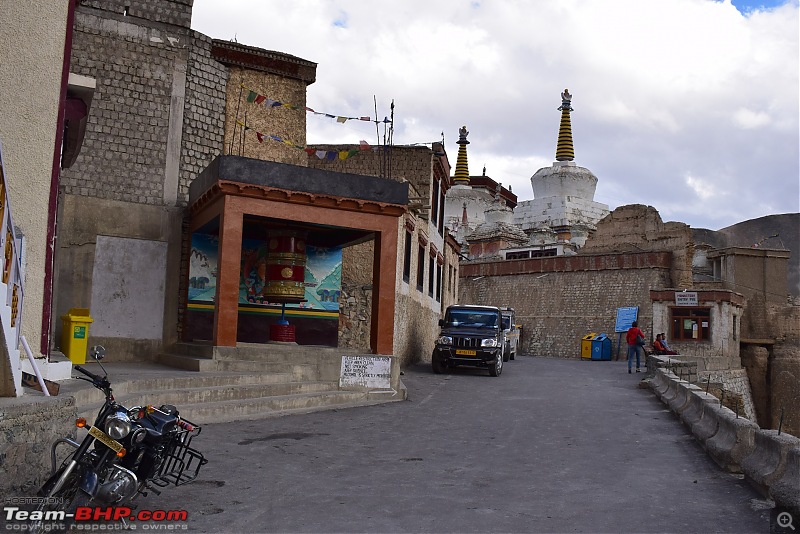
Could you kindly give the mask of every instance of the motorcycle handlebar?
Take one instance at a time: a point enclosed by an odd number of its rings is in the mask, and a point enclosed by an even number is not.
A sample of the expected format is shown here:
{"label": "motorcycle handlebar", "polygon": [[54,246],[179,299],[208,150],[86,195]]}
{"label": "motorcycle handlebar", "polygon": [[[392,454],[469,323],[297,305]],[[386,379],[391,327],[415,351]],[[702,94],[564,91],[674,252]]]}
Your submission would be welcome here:
{"label": "motorcycle handlebar", "polygon": [[95,374],[85,369],[78,365],[73,368],[79,372],[91,378],[95,384],[104,385],[108,383],[106,378]]}

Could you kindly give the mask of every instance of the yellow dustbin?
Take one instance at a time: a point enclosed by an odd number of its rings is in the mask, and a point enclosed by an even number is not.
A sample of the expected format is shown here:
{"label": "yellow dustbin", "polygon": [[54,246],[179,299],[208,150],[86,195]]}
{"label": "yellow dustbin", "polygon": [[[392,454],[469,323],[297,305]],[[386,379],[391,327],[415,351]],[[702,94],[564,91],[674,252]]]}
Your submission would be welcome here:
{"label": "yellow dustbin", "polygon": [[89,324],[94,321],[89,315],[89,309],[85,308],[73,308],[65,315],[61,316],[62,324],[62,335],[61,348],[63,353],[70,359],[73,364],[84,364],[86,360]]}
{"label": "yellow dustbin", "polygon": [[597,336],[597,333],[590,333],[582,337],[581,342],[581,358],[587,359],[591,359],[592,355],[592,343],[593,339]]}

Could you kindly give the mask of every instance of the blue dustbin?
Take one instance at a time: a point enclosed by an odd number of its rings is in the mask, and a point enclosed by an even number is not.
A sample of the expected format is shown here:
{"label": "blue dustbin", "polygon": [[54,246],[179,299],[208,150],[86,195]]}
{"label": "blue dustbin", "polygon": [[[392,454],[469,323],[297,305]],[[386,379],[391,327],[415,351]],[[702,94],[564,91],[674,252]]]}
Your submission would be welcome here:
{"label": "blue dustbin", "polygon": [[612,340],[605,334],[599,334],[592,339],[592,347],[591,360],[611,360],[612,346]]}

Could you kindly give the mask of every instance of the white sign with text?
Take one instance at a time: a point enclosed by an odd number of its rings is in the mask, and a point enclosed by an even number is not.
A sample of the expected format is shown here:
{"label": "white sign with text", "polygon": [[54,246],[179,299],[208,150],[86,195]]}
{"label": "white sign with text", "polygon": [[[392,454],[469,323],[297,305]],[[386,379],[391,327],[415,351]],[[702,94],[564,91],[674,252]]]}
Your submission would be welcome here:
{"label": "white sign with text", "polygon": [[391,357],[367,356],[342,356],[340,379],[340,387],[345,389],[348,387],[364,387],[370,389],[391,389]]}
{"label": "white sign with text", "polygon": [[675,292],[675,304],[678,306],[698,306],[698,296],[697,292]]}

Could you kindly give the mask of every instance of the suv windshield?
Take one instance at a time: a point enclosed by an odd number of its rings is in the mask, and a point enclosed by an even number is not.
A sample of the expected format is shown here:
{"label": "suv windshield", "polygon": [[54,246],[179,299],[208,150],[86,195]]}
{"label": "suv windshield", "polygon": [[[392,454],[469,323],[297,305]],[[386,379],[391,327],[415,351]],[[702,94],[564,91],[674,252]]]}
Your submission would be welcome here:
{"label": "suv windshield", "polygon": [[482,327],[493,328],[497,326],[497,314],[489,310],[474,310],[454,309],[448,311],[445,318],[445,322],[452,326],[459,326]]}

